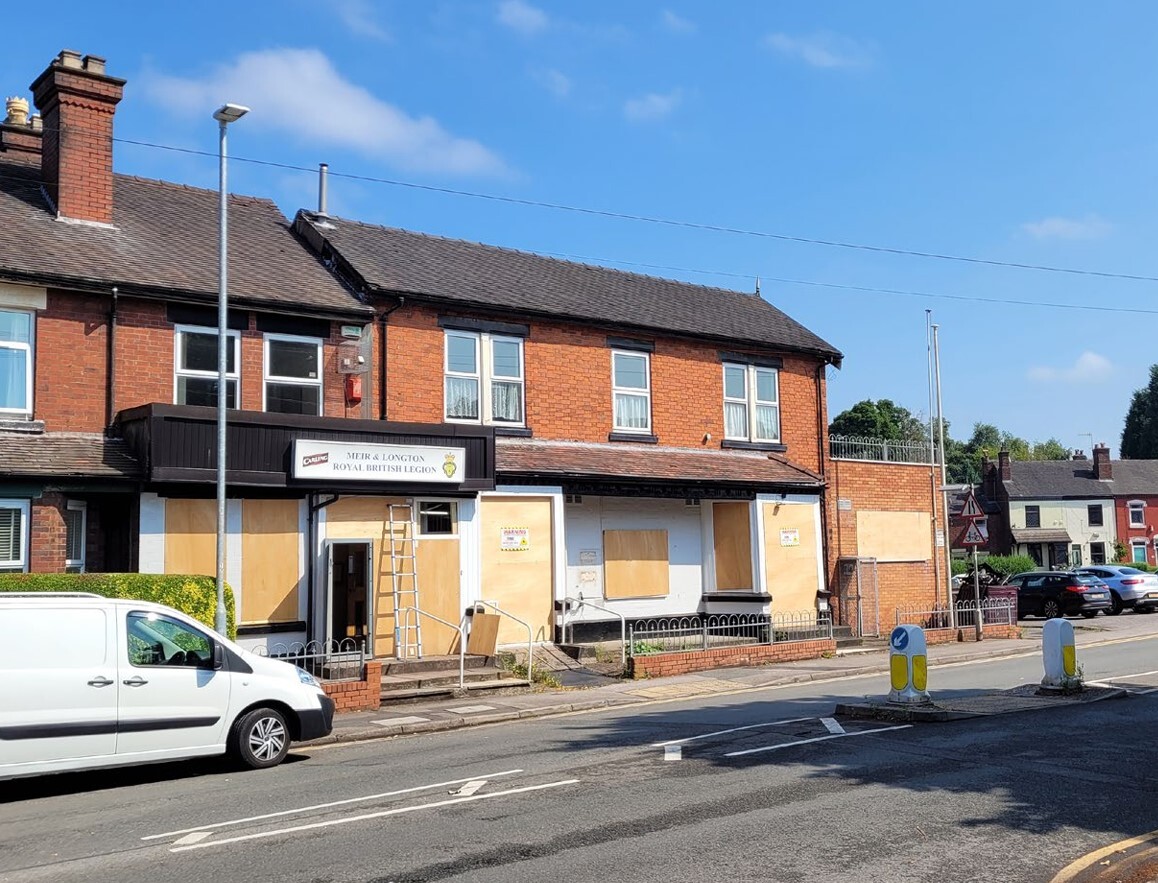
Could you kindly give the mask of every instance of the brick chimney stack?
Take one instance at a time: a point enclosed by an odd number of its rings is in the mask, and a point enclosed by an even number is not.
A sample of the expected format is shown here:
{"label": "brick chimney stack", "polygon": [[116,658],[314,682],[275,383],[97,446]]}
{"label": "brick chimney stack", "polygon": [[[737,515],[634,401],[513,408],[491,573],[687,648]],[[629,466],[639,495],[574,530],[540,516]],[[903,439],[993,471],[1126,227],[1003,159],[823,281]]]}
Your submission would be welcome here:
{"label": "brick chimney stack", "polygon": [[34,115],[29,119],[29,105],[27,99],[19,97],[9,97],[6,101],[6,116],[0,124],[0,158],[10,161],[37,167],[40,163],[42,145],[42,121],[40,116]]}
{"label": "brick chimney stack", "polygon": [[1083,450],[1076,450],[1073,452],[1072,459],[1074,461],[1087,461],[1088,458]]}
{"label": "brick chimney stack", "polygon": [[998,467],[999,477],[1001,481],[1008,481],[1012,479],[1011,470],[1011,461],[1010,452],[1006,450],[1001,450],[998,455]]}
{"label": "brick chimney stack", "polygon": [[1109,456],[1109,447],[1103,442],[1093,447],[1093,468],[1095,480],[1112,480],[1112,467]]}
{"label": "brick chimney stack", "polygon": [[114,109],[123,96],[124,80],[106,76],[105,59],[63,49],[31,86],[35,102],[43,117],[42,175],[45,186],[60,218],[112,224],[113,192],[112,139]]}

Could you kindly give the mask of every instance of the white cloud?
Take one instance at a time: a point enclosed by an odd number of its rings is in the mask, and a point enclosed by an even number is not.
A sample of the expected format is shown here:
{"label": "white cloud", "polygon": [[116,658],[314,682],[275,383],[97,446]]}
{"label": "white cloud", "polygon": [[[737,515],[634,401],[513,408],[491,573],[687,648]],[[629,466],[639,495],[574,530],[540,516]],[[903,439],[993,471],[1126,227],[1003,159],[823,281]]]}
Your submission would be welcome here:
{"label": "white cloud", "polygon": [[480,142],[451,135],[431,116],[414,117],[342,77],[325,54],[316,49],[281,49],[243,53],[232,63],[219,66],[202,80],[158,75],[149,76],[144,85],[148,96],[175,113],[194,115],[207,114],[226,99],[250,106],[252,114],[240,125],[282,132],[311,143],[349,148],[408,169],[470,174],[503,173],[504,163]]}
{"label": "white cloud", "polygon": [[558,98],[566,98],[572,90],[572,81],[563,73],[554,69],[547,69],[534,72],[533,78]]}
{"label": "white cloud", "polygon": [[370,0],[330,0],[333,10],[339,19],[349,30],[357,35],[377,40],[390,41],[390,33],[378,22],[376,11]]}
{"label": "white cloud", "polygon": [[1088,350],[1081,353],[1072,366],[1065,368],[1057,368],[1049,366],[1032,366],[1028,372],[1029,380],[1046,383],[1061,382],[1079,384],[1094,384],[1101,383],[1109,379],[1114,369],[1112,363],[1105,357]]}
{"label": "white cloud", "polygon": [[695,23],[678,15],[670,10],[665,9],[662,13],[662,20],[665,27],[673,33],[686,34],[694,33],[697,29]]}
{"label": "white cloud", "polygon": [[1094,213],[1080,219],[1057,217],[1049,217],[1038,221],[1025,223],[1020,227],[1024,232],[1039,240],[1054,239],[1074,240],[1103,238],[1111,232],[1113,225]]}
{"label": "white cloud", "polygon": [[674,111],[682,101],[682,91],[678,88],[666,94],[651,93],[638,98],[628,100],[624,106],[624,114],[626,118],[634,122],[641,122],[652,121],[664,118]]}
{"label": "white cloud", "polygon": [[526,36],[532,36],[543,31],[550,25],[550,20],[545,12],[521,0],[504,0],[499,4],[498,13],[498,19],[501,24]]}
{"label": "white cloud", "polygon": [[871,54],[866,47],[849,38],[830,33],[820,33],[809,36],[793,36],[782,33],[772,33],[763,38],[766,46],[787,58],[801,61],[813,67],[828,69],[862,67],[871,64]]}

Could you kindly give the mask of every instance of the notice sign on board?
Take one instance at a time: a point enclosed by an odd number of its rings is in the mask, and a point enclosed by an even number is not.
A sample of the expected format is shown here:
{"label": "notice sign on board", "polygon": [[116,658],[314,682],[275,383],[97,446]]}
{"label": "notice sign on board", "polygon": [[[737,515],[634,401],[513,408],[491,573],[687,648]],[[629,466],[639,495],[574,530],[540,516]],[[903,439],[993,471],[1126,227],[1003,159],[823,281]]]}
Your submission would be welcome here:
{"label": "notice sign on board", "polygon": [[780,529],[780,542],[781,546],[785,547],[800,546],[799,529]]}
{"label": "notice sign on board", "polygon": [[523,527],[504,527],[500,529],[500,551],[525,551],[529,549],[529,528]]}
{"label": "notice sign on board", "polygon": [[379,481],[441,483],[461,483],[465,476],[466,450],[459,448],[426,447],[295,439],[293,456],[293,477],[300,479],[330,479],[352,481]]}

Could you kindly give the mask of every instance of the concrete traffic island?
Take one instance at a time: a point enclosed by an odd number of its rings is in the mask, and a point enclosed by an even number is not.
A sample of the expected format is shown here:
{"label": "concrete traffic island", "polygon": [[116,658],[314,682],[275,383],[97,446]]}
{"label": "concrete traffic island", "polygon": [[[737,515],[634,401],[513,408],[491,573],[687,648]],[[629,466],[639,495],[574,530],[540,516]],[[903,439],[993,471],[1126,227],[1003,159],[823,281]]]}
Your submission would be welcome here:
{"label": "concrete traffic island", "polygon": [[1068,706],[1127,696],[1127,691],[1121,688],[1088,686],[1069,692],[1043,693],[1039,685],[1029,684],[1007,690],[942,701],[935,701],[919,706],[900,705],[884,700],[867,699],[863,702],[838,704],[834,713],[840,717],[906,722],[942,722]]}

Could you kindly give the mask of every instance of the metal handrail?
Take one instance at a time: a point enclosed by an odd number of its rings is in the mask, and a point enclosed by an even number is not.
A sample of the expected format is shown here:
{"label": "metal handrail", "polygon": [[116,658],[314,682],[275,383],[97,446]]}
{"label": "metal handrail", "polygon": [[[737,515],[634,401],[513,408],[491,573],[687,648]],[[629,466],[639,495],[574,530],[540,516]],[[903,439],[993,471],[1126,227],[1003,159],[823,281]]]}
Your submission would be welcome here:
{"label": "metal handrail", "polygon": [[459,636],[459,689],[465,689],[465,662],[466,642],[465,619],[456,625],[429,612],[413,606],[405,606],[398,609],[398,614],[406,614],[405,627],[409,628],[409,614],[412,612],[426,617],[455,630]]}
{"label": "metal handrail", "polygon": [[581,607],[586,606],[610,614],[619,618],[621,622],[621,665],[626,669],[627,647],[627,629],[625,616],[619,612],[587,600],[580,596],[576,598],[564,598],[564,632],[569,624],[571,631],[571,643],[573,643],[573,633],[574,621],[567,623],[567,615],[573,602]]}
{"label": "metal handrail", "polygon": [[510,613],[502,609],[492,602],[480,600],[474,603],[478,606],[488,607],[497,613],[507,617],[524,626],[528,632],[527,681],[533,682],[532,674],[533,630],[530,624],[522,620]]}

